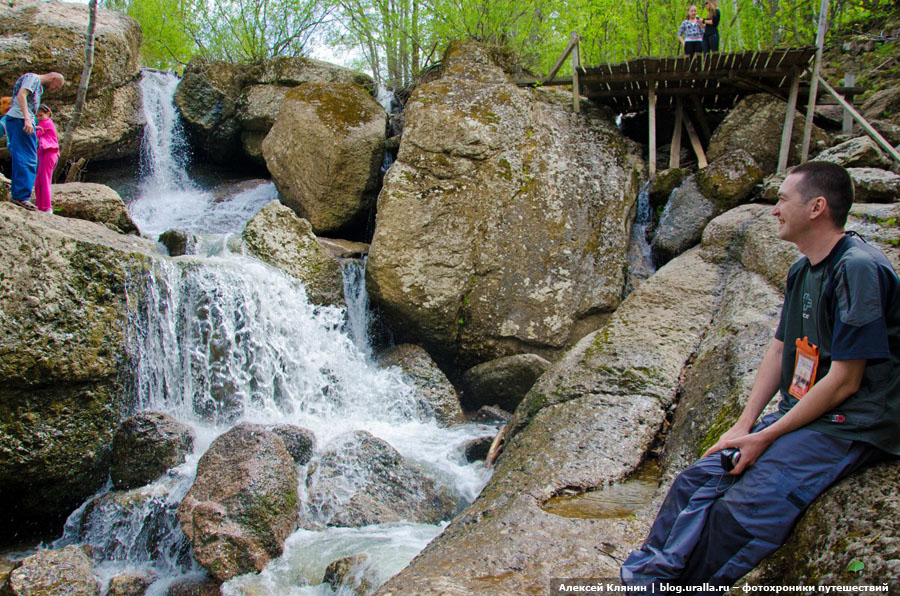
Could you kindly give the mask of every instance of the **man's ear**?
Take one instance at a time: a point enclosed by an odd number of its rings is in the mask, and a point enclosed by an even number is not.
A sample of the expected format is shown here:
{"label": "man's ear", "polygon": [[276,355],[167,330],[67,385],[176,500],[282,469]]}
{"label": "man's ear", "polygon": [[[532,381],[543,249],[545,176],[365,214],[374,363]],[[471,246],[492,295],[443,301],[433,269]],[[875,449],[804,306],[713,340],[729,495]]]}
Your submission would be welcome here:
{"label": "man's ear", "polygon": [[826,198],[822,196],[819,196],[812,199],[811,204],[810,219],[815,219],[821,216],[826,212],[828,207]]}

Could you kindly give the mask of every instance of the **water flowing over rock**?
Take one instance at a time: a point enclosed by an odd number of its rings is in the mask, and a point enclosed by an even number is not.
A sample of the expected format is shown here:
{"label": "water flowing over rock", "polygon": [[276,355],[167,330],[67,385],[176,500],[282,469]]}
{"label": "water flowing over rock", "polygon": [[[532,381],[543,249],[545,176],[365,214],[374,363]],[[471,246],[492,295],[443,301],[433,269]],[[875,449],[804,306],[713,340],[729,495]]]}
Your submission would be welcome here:
{"label": "water flowing over rock", "polygon": [[[736,148],[742,148],[750,154],[765,173],[772,173],[776,170],[786,109],[786,102],[762,93],[742,99],[729,113],[712,135],[707,152],[708,159],[712,161],[723,155],[730,153]],[[799,158],[803,132],[805,125],[805,117],[798,112],[795,116],[792,133],[789,163],[799,163]],[[825,148],[827,134],[815,124],[812,128],[811,151],[814,154]]]}
{"label": "water flowing over rock", "polygon": [[307,58],[276,58],[260,64],[238,65],[195,57],[188,64],[176,95],[176,102],[198,147],[215,162],[227,163],[244,159],[245,155],[262,164],[261,143],[278,114],[281,99],[290,88],[309,82],[354,83],[374,90],[374,83],[371,78],[346,68]]}
{"label": "water flowing over rock", "polygon": [[418,86],[407,103],[404,134],[398,158],[387,174],[378,201],[378,215],[368,263],[368,285],[373,299],[381,308],[401,340],[420,343],[442,364],[449,362],[462,369],[490,359],[523,352],[555,353],[576,340],[619,304],[624,286],[624,263],[630,228],[630,214],[644,169],[637,146],[620,135],[611,119],[585,102],[581,116],[571,109],[571,96],[560,92],[517,88],[483,45],[456,43],[448,49],[440,79]]}
{"label": "water flowing over rock", "polygon": [[105,596],[145,596],[149,587],[156,580],[156,576],[151,570],[143,570],[143,572],[126,573],[116,576],[111,579]]}
{"label": "water flowing over rock", "polygon": [[857,167],[868,167],[888,169],[892,162],[869,136],[863,136],[854,138],[839,144],[824,151],[815,157],[815,161],[825,161],[838,164],[846,168]]}
{"label": "water flowing over rock", "polygon": [[366,567],[370,557],[364,553],[339,559],[329,564],[325,572],[323,583],[329,584],[333,590],[337,591],[341,589],[349,590],[360,596],[365,596],[373,591],[372,582],[366,576]]}
{"label": "water flowing over rock", "polygon": [[124,420],[113,440],[112,454],[111,479],[115,487],[120,490],[135,488],[151,482],[172,467],[184,463],[185,459],[193,450],[194,434],[190,427],[180,423],[167,414],[155,412],[142,412]]}
{"label": "water flowing over rock", "polygon": [[251,253],[261,260],[302,281],[312,302],[318,304],[340,305],[344,303],[342,271],[338,260],[319,245],[309,222],[299,217],[288,207],[274,200],[261,209],[247,224],[243,233],[243,238]]}
{"label": "water flowing over rock", "polygon": [[364,224],[375,198],[383,159],[387,115],[382,108],[361,86],[344,83],[307,83],[291,90],[286,94],[277,119],[262,144],[263,155],[284,203],[310,222],[317,233],[347,230]]}
{"label": "water flowing over rock", "polygon": [[53,185],[52,190],[53,212],[60,216],[87,220],[106,225],[114,231],[125,234],[133,234],[140,235],[140,231],[130,215],[124,202],[116,191],[109,187],[101,184],[87,183],[66,183]]}
{"label": "water flowing over rock", "polygon": [[456,390],[449,380],[423,348],[410,344],[403,344],[386,350],[378,356],[379,364],[384,367],[399,366],[403,371],[405,376],[416,389],[416,396],[419,410],[423,416],[434,417],[442,426],[461,422],[463,416]]}
{"label": "water flowing over rock", "polygon": [[475,410],[484,405],[494,405],[511,412],[515,409],[540,376],[550,367],[550,362],[536,354],[520,354],[490,361],[477,365],[464,373],[461,381],[463,388],[463,400],[467,410]]}
{"label": "water flowing over rock", "polygon": [[100,583],[92,573],[92,565],[90,557],[79,547],[72,545],[58,551],[52,550],[41,551],[23,560],[10,574],[6,588],[10,596],[100,596]]}
{"label": "water flowing over rock", "polygon": [[25,211],[6,202],[0,206],[0,332],[0,428],[0,502],[10,518],[24,517],[46,524],[63,517],[104,484],[108,472],[111,442],[122,411],[127,409],[125,385],[127,379],[124,321],[127,315],[127,288],[129,281],[144,275],[158,245],[134,236],[121,236],[96,223]]}
{"label": "water flowing over rock", "polygon": [[403,521],[435,524],[451,518],[457,509],[457,499],[445,488],[437,485],[420,470],[412,466],[389,444],[364,431],[357,431],[345,439],[336,441],[322,456],[308,478],[309,503],[317,518],[331,526],[344,527],[360,527],[372,524]]}
{"label": "water flowing over rock", "polygon": [[177,511],[182,527],[192,543],[196,560],[207,569],[214,578],[223,581],[245,573],[261,571],[271,560],[281,555],[285,540],[294,527],[298,501],[297,488],[298,476],[293,460],[279,437],[261,426],[242,423],[217,438],[199,461],[196,480]]}
{"label": "water flowing over rock", "polygon": [[316,446],[316,440],[313,432],[297,426],[286,424],[282,424],[269,427],[272,432],[282,439],[289,454],[297,465],[306,465],[311,459]]}
{"label": "water flowing over rock", "polygon": [[[90,159],[114,159],[137,154],[144,122],[141,113],[141,94],[136,80],[139,75],[139,51],[142,36],[140,26],[135,20],[119,12],[99,8],[97,14],[93,70],[83,115],[73,137],[73,155]],[[0,87],[8,94],[18,77],[25,72],[45,73],[51,71],[62,72],[68,84],[59,91],[45,95],[44,102],[51,106],[55,123],[60,132],[64,130],[71,117],[84,59],[84,35],[88,21],[88,9],[86,5],[57,2],[26,1],[0,6]],[[8,160],[8,154],[4,148],[2,157]]]}
{"label": "water flowing over rock", "polygon": [[181,230],[172,229],[164,232],[158,237],[158,241],[166,247],[170,256],[175,257],[194,253],[198,240],[197,236]]}

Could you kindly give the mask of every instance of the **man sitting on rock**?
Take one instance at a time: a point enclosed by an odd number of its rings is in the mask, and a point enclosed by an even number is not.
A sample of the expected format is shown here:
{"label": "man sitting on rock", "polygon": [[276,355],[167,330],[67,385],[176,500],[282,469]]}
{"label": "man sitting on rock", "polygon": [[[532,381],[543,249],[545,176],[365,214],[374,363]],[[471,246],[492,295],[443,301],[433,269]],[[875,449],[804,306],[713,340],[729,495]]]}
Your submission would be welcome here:
{"label": "man sitting on rock", "polygon": [[[790,267],[780,323],[759,368],[746,407],[737,422],[699,460],[680,474],[667,496],[644,544],[627,558],[620,572],[626,585],[697,585],[730,586],[785,542],[797,519],[820,493],[865,464],[891,454],[900,455],[900,280],[885,256],[855,234],[843,231],[854,194],[852,181],[844,168],[826,162],[809,162],[794,169],[781,185],[778,201],[771,213],[778,219],[778,237],[794,243],[805,256]],[[781,398],[777,412],[755,421],[778,390]],[[704,593],[722,593],[718,588]]]}
{"label": "man sitting on rock", "polygon": [[37,138],[34,132],[37,111],[40,106],[45,84],[48,91],[55,91],[64,85],[64,77],[59,73],[51,72],[42,75],[27,73],[19,77],[14,85],[10,108],[5,117],[5,125],[7,137],[7,147],[11,157],[11,202],[28,210],[36,210],[30,200],[37,172]]}

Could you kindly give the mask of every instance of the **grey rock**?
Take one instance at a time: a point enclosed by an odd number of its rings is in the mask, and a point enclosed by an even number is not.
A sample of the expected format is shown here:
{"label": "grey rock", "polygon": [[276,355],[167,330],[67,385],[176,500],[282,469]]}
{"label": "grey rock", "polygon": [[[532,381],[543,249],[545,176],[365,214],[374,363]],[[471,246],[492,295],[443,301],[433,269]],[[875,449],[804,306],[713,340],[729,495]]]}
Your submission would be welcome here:
{"label": "grey rock", "polygon": [[[378,216],[367,267],[367,285],[374,304],[378,304],[400,341],[422,344],[442,366],[462,370],[481,362],[517,353],[557,354],[591,329],[620,302],[625,281],[624,267],[631,212],[645,168],[638,147],[619,133],[609,115],[585,102],[580,116],[571,110],[571,95],[551,90],[519,89],[503,71],[496,51],[471,42],[451,44],[439,79],[418,86],[406,104],[405,127],[397,160],[388,172],[378,199]],[[577,170],[578,176],[561,174]]]}
{"label": "grey rock", "polygon": [[281,438],[284,443],[287,450],[297,465],[306,465],[311,459],[316,446],[316,441],[315,436],[312,431],[294,425],[286,424],[282,424],[269,428],[272,432]]}
{"label": "grey rock", "polygon": [[469,463],[485,460],[493,443],[494,437],[492,436],[486,436],[469,440],[464,444],[463,449],[466,459]]}
{"label": "grey rock", "polygon": [[127,419],[122,423],[113,440],[112,463],[110,473],[113,485],[120,490],[142,486],[154,480],[171,468],[181,464],[192,451],[195,437],[192,429],[164,413],[152,412],[141,412]]}
{"label": "grey rock", "polygon": [[329,584],[333,590],[337,591],[342,589],[349,590],[359,596],[366,596],[374,590],[373,578],[367,577],[366,573],[370,558],[366,553],[342,558],[332,562],[326,567],[323,582]]}
{"label": "grey rock", "polygon": [[745,150],[737,148],[712,160],[706,168],[701,169],[696,173],[695,178],[698,187],[704,195],[715,203],[717,208],[717,215],[742,203],[750,194],[754,186],[764,177],[764,173],[757,164],[753,157]]}
{"label": "grey rock", "polygon": [[100,583],[92,572],[92,565],[90,557],[79,546],[71,545],[59,550],[44,550],[26,558],[14,568],[10,574],[6,588],[10,596],[45,596],[49,595],[70,596],[100,596]]}
{"label": "grey rock", "polygon": [[221,587],[220,583],[214,579],[187,579],[175,581],[168,587],[167,596],[221,596]]}
{"label": "grey rock", "polygon": [[53,213],[65,217],[82,219],[104,224],[114,230],[124,234],[132,234],[139,235],[140,231],[131,216],[124,202],[115,190],[105,185],[92,183],[67,183],[53,185],[52,190]]}
{"label": "grey rock", "polygon": [[825,161],[838,164],[846,168],[857,167],[889,168],[891,164],[890,160],[872,139],[866,136],[851,139],[824,151],[815,157],[815,161]]}
{"label": "grey rock", "polygon": [[684,169],[676,168],[671,168],[659,172],[652,179],[648,190],[651,207],[655,209],[663,207],[668,201],[671,194],[683,181],[687,174]]}
{"label": "grey rock", "polygon": [[885,120],[895,125],[900,125],[900,85],[894,84],[878,91],[872,94],[863,104],[859,109],[860,113],[869,121],[876,120]]}
{"label": "grey rock", "polygon": [[658,224],[651,248],[658,264],[662,265],[698,243],[707,224],[719,212],[716,204],[701,192],[693,175],[672,193]]}
{"label": "grey rock", "polygon": [[471,420],[474,422],[487,423],[503,423],[508,422],[511,418],[512,414],[499,408],[492,406],[482,406],[473,416]]}
{"label": "grey rock", "polygon": [[357,431],[328,447],[307,479],[310,508],[317,517],[306,522],[323,522],[330,526],[345,527],[359,527],[372,524],[404,521],[435,524],[451,518],[457,509],[457,500],[447,489],[438,485],[420,470],[412,466],[390,445],[364,431]]}
{"label": "grey rock", "polygon": [[192,543],[195,558],[217,581],[224,581],[241,574],[260,571],[272,560],[282,554],[285,540],[294,527],[298,506],[297,469],[282,440],[275,434],[260,426],[242,423],[217,438],[199,461],[195,482],[179,507],[178,514],[182,529]]}
{"label": "grey rock", "polygon": [[148,588],[157,579],[157,574],[153,571],[149,569],[145,569],[140,572],[120,574],[111,579],[105,596],[145,596]]}
{"label": "grey rock", "polygon": [[163,232],[158,238],[158,241],[166,246],[170,256],[174,257],[192,254],[194,254],[198,240],[196,236],[190,233],[181,230],[174,229]]}
{"label": "grey rock", "polygon": [[494,405],[504,410],[514,411],[518,405],[537,380],[550,366],[550,362],[536,354],[520,354],[494,360],[477,365],[464,373],[462,377],[463,396],[464,406],[469,410],[475,410],[484,405]]}
{"label": "grey rock", "polygon": [[[711,162],[739,147],[747,151],[754,159],[765,174],[775,173],[781,142],[781,137],[786,110],[786,102],[764,94],[756,94],[741,100],[728,114],[712,135],[707,152],[707,157]],[[799,158],[803,132],[805,125],[805,117],[798,112],[795,116],[788,163],[799,163]],[[814,154],[826,147],[827,134],[815,124],[812,128],[811,152]]]}
{"label": "grey rock", "polygon": [[287,91],[278,117],[262,144],[263,155],[284,203],[310,222],[316,233],[327,233],[350,229],[363,223],[373,205],[380,177],[380,168],[383,158],[387,114],[363,88],[353,84],[327,83],[308,83]]}
{"label": "grey rock", "polygon": [[847,168],[855,187],[855,201],[862,202],[894,202],[900,200],[900,175],[889,171],[875,168],[859,168]]}
{"label": "grey rock", "polygon": [[378,356],[379,365],[383,367],[396,366],[401,368],[405,376],[415,389],[420,413],[428,417],[434,417],[440,425],[446,426],[461,422],[463,416],[457,392],[446,376],[422,347],[410,344],[402,344],[386,350]]}
{"label": "grey rock", "polygon": [[344,303],[343,290],[343,276],[339,261],[320,246],[308,221],[297,216],[294,211],[274,200],[261,209],[247,224],[242,236],[250,252],[261,260],[302,281],[311,302],[315,304],[340,305]]}

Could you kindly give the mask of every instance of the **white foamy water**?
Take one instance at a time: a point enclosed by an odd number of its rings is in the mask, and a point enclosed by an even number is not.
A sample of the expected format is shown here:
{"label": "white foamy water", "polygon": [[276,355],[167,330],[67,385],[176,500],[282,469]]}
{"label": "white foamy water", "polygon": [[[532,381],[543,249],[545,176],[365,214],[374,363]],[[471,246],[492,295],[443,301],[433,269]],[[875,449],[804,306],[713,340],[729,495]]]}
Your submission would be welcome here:
{"label": "white foamy water", "polygon": [[[397,368],[379,369],[372,359],[367,332],[369,324],[363,262],[345,265],[346,309],[311,305],[301,283],[242,253],[238,233],[259,207],[278,196],[272,184],[212,200],[177,171],[178,134],[168,136],[163,127],[176,125],[165,111],[175,107],[161,99],[149,102],[165,114],[148,129],[149,154],[140,198],[130,205],[141,229],[152,234],[175,226],[204,235],[202,255],[157,261],[152,276],[130,280],[127,287],[130,316],[126,330],[138,409],[166,412],[195,430],[195,452],[182,464],[150,485],[125,494],[104,489],[71,516],[63,536],[54,546],[76,543],[92,545],[99,575],[105,584],[117,574],[130,570],[152,568],[157,578],[148,595],[164,594],[172,581],[204,574],[194,561],[174,511],[193,483],[198,461],[215,438],[239,422],[298,425],[315,433],[318,447],[310,467],[326,449],[346,442],[348,434],[362,429],[387,442],[436,482],[468,502],[475,498],[490,474],[481,464],[467,464],[462,451],[466,440],[491,434],[495,428],[476,424],[440,429],[434,420],[419,418],[415,392]],[[334,594],[321,578],[326,566],[337,558],[365,553],[370,560],[361,572],[376,587],[403,567],[443,528],[424,524],[385,524],[356,529],[331,527],[319,532],[299,530],[288,539],[284,555],[270,564],[262,574],[238,578],[225,584],[227,594]],[[152,73],[144,78],[145,99],[160,89],[174,90],[173,77]],[[306,505],[305,467],[300,480],[301,511],[313,516],[309,521],[322,523]],[[348,487],[366,471],[347,470]],[[171,145],[153,139],[171,138]],[[168,150],[172,159],[156,154]]]}

